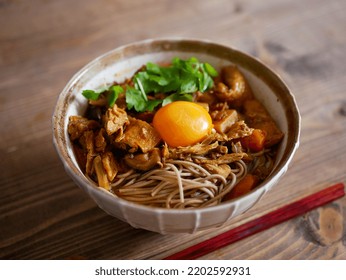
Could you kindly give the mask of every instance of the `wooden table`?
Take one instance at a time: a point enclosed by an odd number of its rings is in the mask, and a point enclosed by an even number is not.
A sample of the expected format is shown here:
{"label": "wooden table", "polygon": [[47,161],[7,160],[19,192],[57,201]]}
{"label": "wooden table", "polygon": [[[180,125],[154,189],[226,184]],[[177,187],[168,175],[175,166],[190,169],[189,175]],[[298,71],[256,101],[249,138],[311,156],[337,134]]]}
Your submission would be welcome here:
{"label": "wooden table", "polygon": [[[45,0],[22,1],[0,0],[0,117],[1,121],[0,152],[0,259],[159,259],[204,240],[335,183],[346,182],[346,2],[342,0],[228,1],[199,1],[195,0],[173,1],[117,1]],[[124,44],[144,39],[158,37],[187,37],[202,38],[233,46],[259,58],[280,74],[295,94],[302,117],[301,145],[288,171],[278,185],[273,189],[254,207],[222,228],[204,231],[193,235],[163,235],[136,229],[106,214],[83,192],[75,185],[65,172],[52,143],[51,117],[58,94],[74,73],[91,60],[109,50]],[[346,259],[346,197],[325,206],[207,255],[202,259]],[[322,230],[313,229],[316,223]]]}

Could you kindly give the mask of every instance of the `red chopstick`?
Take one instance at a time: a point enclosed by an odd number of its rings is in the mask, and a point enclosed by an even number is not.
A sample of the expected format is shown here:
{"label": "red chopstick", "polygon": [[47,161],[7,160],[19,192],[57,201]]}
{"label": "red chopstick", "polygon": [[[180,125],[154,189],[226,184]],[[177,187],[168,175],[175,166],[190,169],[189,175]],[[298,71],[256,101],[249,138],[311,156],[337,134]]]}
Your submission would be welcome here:
{"label": "red chopstick", "polygon": [[299,216],[309,211],[339,198],[345,195],[345,187],[343,183],[339,183],[287,205],[237,227],[230,230],[217,236],[197,244],[178,252],[164,258],[166,260],[176,260],[181,259],[188,260],[186,259],[192,260],[240,240],[254,234],[295,217]]}

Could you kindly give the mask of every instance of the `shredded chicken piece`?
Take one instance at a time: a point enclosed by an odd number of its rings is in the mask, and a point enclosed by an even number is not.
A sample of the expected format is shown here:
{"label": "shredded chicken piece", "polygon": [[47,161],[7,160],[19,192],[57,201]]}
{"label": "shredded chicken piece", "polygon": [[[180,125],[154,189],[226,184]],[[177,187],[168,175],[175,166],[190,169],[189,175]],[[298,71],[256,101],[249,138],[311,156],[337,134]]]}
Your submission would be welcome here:
{"label": "shredded chicken piece", "polygon": [[83,134],[86,131],[95,129],[99,127],[99,123],[97,121],[93,120],[89,120],[86,118],[79,116],[70,116],[69,119],[68,128],[68,132],[72,141],[73,141],[80,138]]}
{"label": "shredded chicken piece", "polygon": [[129,152],[131,153],[136,152],[139,148],[144,154],[154,149],[161,140],[161,139],[157,131],[149,123],[134,118],[130,118],[130,122],[125,131],[123,136],[119,142],[123,147],[125,143],[125,145],[130,147]]}
{"label": "shredded chicken piece", "polygon": [[216,120],[217,116],[216,116],[219,112],[220,111],[224,111],[230,108],[229,107],[229,106],[227,102],[219,102],[212,104],[210,107],[210,114],[213,120]]}
{"label": "shredded chicken piece", "polygon": [[243,148],[242,147],[241,142],[237,141],[239,142],[233,143],[232,144],[232,152],[237,153],[243,152]]}
{"label": "shredded chicken piece", "polygon": [[104,116],[104,123],[105,129],[108,135],[111,135],[115,133],[118,133],[118,137],[120,140],[123,135],[124,127],[124,126],[128,124],[129,124],[129,119],[127,114],[126,111],[120,108],[115,104],[113,108],[109,108],[106,112]]}
{"label": "shredded chicken piece", "polygon": [[234,123],[230,128],[227,133],[221,133],[215,132],[210,134],[203,142],[205,143],[212,142],[216,140],[222,142],[234,140],[247,136],[251,135],[253,130],[253,128],[249,128],[246,123],[242,120]]}
{"label": "shredded chicken piece", "polygon": [[246,153],[230,153],[232,154],[228,154],[222,155],[216,159],[211,159],[199,158],[197,157],[193,159],[194,162],[198,164],[210,164],[214,165],[229,164],[233,162],[238,161],[242,159],[246,160],[250,160],[251,158],[251,156]]}
{"label": "shredded chicken piece", "polygon": [[180,158],[183,157],[183,158],[188,154],[200,155],[204,155],[215,149],[220,145],[217,141],[213,143],[208,145],[201,143],[200,143],[190,146],[185,147],[169,148],[169,158],[174,159]]}
{"label": "shredded chicken piece", "polygon": [[233,124],[226,134],[229,140],[239,139],[240,138],[251,135],[253,130],[253,129],[248,127],[246,123],[242,120]]}
{"label": "shredded chicken piece", "polygon": [[227,154],[228,153],[228,149],[227,146],[221,145],[219,145],[215,150],[215,152],[223,154]]}
{"label": "shredded chicken piece", "polygon": [[231,172],[231,167],[227,164],[216,165],[212,164],[205,164],[204,167],[209,171],[214,174],[218,174],[222,176],[227,179]]}

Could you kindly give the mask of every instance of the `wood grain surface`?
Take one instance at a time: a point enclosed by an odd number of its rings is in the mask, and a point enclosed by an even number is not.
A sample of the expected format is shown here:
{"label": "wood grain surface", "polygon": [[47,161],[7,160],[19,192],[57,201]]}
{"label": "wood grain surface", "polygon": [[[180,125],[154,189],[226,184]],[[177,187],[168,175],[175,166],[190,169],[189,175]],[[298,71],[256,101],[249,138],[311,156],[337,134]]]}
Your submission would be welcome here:
{"label": "wood grain surface", "polygon": [[[0,0],[0,255],[0,259],[160,259],[204,240],[338,182],[346,183],[346,15],[346,1],[340,0],[232,1],[228,0],[208,1],[187,0],[181,1],[83,0],[31,0]],[[301,145],[286,175],[255,207],[223,227],[193,234],[163,235],[136,229],[106,214],[67,176],[52,144],[51,116],[59,93],[74,73],[91,60],[111,49],[139,40],[159,37],[181,37],[206,39],[232,46],[257,57],[282,76],[296,97],[302,118]],[[318,209],[201,257],[206,259],[346,259],[346,197]]]}

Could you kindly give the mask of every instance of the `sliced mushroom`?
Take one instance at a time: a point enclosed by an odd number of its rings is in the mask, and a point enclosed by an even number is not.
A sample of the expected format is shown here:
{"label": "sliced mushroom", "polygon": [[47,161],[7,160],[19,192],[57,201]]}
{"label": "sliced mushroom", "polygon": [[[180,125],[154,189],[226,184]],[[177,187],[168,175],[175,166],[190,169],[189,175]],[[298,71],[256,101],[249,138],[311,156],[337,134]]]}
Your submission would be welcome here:
{"label": "sliced mushroom", "polygon": [[94,132],[89,130],[84,132],[82,137],[79,140],[80,143],[86,152],[87,153],[86,158],[86,172],[89,176],[90,175],[93,173],[93,161],[95,156],[94,137]]}
{"label": "sliced mushroom", "polygon": [[102,160],[100,155],[99,155],[94,158],[93,163],[94,169],[96,173],[99,187],[101,187],[109,191],[110,187],[106,172],[105,171],[102,162]]}
{"label": "sliced mushroom", "polygon": [[102,163],[107,175],[108,180],[109,180],[111,183],[117,174],[119,169],[119,167],[114,157],[113,153],[108,151],[102,154]]}
{"label": "sliced mushroom", "polygon": [[156,166],[162,166],[160,149],[156,148],[151,151],[147,153],[136,154],[127,154],[124,158],[125,163],[130,167],[139,170],[146,171],[151,169]]}
{"label": "sliced mushroom", "polygon": [[121,144],[125,144],[125,147],[130,147],[129,152],[133,153],[138,151],[140,149],[144,154],[154,149],[161,140],[160,136],[153,126],[146,122],[134,118],[130,118],[130,122],[127,126],[122,138],[119,142]]}

